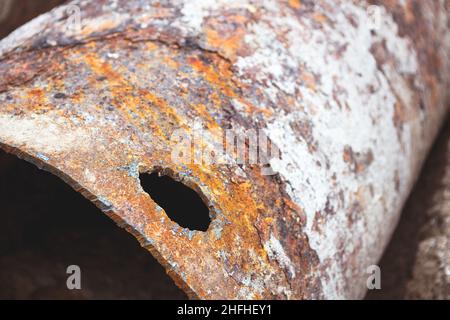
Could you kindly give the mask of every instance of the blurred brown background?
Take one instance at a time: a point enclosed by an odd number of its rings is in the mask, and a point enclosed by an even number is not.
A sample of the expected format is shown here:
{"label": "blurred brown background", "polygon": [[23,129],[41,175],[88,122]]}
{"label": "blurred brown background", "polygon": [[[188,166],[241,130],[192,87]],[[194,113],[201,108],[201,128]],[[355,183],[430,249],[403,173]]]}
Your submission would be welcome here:
{"label": "blurred brown background", "polygon": [[0,38],[3,38],[13,31],[19,26],[42,13],[46,12],[55,7],[67,1],[65,0],[0,0]]}

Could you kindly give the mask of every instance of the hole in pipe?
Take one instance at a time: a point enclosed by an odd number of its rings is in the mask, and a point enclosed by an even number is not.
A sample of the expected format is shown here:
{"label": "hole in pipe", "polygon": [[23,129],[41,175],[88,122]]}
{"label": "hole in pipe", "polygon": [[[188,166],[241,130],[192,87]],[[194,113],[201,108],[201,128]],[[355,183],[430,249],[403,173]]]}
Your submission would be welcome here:
{"label": "hole in pipe", "polygon": [[164,209],[169,218],[184,228],[187,228],[191,230],[206,231],[210,225],[211,221],[208,208],[198,194],[194,190],[166,175],[160,175],[157,171],[150,174],[146,173],[141,174],[140,177],[142,187],[159,206]]}

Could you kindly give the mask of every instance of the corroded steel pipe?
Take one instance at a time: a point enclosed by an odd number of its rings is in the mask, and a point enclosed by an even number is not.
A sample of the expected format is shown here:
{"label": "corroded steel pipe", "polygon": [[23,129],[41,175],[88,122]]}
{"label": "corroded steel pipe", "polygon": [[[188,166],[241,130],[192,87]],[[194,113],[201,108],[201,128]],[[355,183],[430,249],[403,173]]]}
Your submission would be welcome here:
{"label": "corroded steel pipe", "polygon": [[[447,1],[295,1],[170,1],[74,1],[33,20],[0,42],[0,146],[60,176],[136,237],[165,266],[178,285],[195,298],[277,298],[300,299],[327,298],[361,298],[366,290],[367,267],[377,262],[395,226],[403,204],[413,184],[425,156],[448,109],[450,35],[448,31],[449,10]],[[211,136],[202,141],[203,151],[220,141],[226,129],[240,136],[244,130],[259,129],[280,151],[282,156],[267,159],[274,174],[268,175],[259,164],[237,164],[234,151],[227,151],[228,163],[175,162],[172,153],[180,141],[172,140],[174,131],[192,134],[197,120]],[[196,190],[209,206],[212,220],[207,232],[184,229],[173,223],[142,189],[138,173],[161,170]]]}

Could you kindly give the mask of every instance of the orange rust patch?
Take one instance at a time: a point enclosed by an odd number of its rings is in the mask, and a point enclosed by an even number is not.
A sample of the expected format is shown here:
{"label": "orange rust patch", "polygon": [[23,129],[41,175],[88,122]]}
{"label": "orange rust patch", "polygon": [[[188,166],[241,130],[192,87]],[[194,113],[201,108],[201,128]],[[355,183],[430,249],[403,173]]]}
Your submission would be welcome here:
{"label": "orange rust patch", "polygon": [[300,9],[302,5],[302,4],[301,0],[288,0],[288,2],[289,6],[295,9]]}
{"label": "orange rust patch", "polygon": [[241,46],[243,38],[246,34],[245,29],[245,25],[249,19],[247,16],[231,12],[227,12],[226,17],[212,17],[207,20],[205,24],[204,31],[208,47],[214,48],[216,50],[229,60],[233,61],[236,57],[237,53]]}
{"label": "orange rust patch", "polygon": [[196,56],[189,56],[187,60],[194,70],[202,74],[207,81],[212,85],[217,88],[228,97],[235,97],[236,95],[233,90],[229,85],[226,80],[231,78],[232,74],[229,69],[229,65],[227,65],[220,59],[216,59],[213,54],[208,58],[210,58],[215,62],[207,65]]}
{"label": "orange rust patch", "polygon": [[329,21],[327,17],[324,14],[317,12],[315,14],[314,12],[313,18],[316,22],[323,23],[327,22],[328,21]]}

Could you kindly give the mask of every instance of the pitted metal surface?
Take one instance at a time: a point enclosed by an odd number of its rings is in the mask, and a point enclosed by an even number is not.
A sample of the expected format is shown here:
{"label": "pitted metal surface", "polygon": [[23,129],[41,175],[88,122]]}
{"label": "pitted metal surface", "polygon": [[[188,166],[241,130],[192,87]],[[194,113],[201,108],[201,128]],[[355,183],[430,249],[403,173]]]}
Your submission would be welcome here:
{"label": "pitted metal surface", "polygon": [[[369,3],[348,1],[108,1],[74,1],[35,19],[0,42],[0,145],[8,152],[14,153],[56,174],[99,206],[105,213],[130,232],[163,264],[179,286],[194,298],[251,299],[272,298],[299,299],[332,298],[358,298],[364,296],[366,268],[380,258],[427,151],[448,108],[450,36],[448,32],[449,7],[447,1],[388,1],[376,7],[382,12],[378,26],[367,26]],[[192,163],[174,163],[172,153],[179,145],[172,133],[180,131],[192,136],[200,119],[201,128],[210,133],[201,151],[207,153],[213,145],[221,143],[226,129],[238,135],[244,130],[258,129],[281,151],[281,157],[270,159],[270,168],[277,174],[267,175],[259,165]],[[210,209],[212,221],[206,233],[181,228],[141,189],[139,173],[161,170],[197,191]],[[67,5],[80,8],[81,29],[67,29]],[[235,160],[234,152],[224,155]]]}

